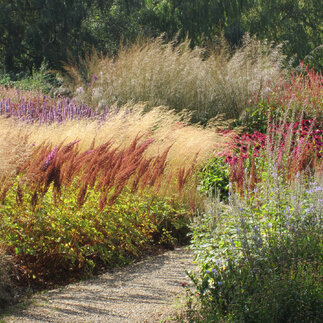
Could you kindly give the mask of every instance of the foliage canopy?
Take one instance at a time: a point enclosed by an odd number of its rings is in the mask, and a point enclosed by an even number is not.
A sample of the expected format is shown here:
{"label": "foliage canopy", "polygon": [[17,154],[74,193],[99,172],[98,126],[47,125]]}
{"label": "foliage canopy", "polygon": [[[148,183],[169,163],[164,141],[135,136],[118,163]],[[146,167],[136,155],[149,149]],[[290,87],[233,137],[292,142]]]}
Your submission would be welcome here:
{"label": "foliage canopy", "polygon": [[0,66],[4,72],[32,71],[33,67],[38,68],[45,59],[51,68],[60,69],[64,61],[66,62],[69,56],[78,59],[93,47],[98,51],[107,54],[115,53],[122,39],[132,43],[139,35],[157,36],[164,32],[169,39],[177,35],[180,40],[188,35],[192,42],[192,46],[210,44],[221,32],[225,35],[231,45],[239,45],[244,33],[248,32],[262,39],[267,39],[276,43],[286,42],[285,50],[289,57],[294,56],[315,64],[318,68],[322,68],[322,59],[320,54],[322,50],[322,15],[319,0],[280,0],[236,0],[232,1],[216,0],[112,0],[105,1],[99,0],[90,1],[86,0],[14,0],[10,1],[0,0]]}

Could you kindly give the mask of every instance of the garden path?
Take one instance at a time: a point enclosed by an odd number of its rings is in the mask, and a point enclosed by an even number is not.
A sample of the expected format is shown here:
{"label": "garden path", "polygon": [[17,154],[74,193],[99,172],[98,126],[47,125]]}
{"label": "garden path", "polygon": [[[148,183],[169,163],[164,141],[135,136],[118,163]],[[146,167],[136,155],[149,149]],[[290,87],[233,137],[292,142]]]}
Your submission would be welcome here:
{"label": "garden path", "polygon": [[160,255],[151,256],[144,260],[115,271],[105,273],[94,278],[34,296],[32,302],[27,308],[13,311],[14,313],[4,318],[4,322],[26,323],[37,322],[92,322],[129,322],[134,323],[175,321],[174,315],[184,300],[185,290],[182,286],[182,282],[189,282],[189,279],[185,273],[185,269],[190,270],[195,270],[193,263],[193,254],[184,247],[180,247]]}

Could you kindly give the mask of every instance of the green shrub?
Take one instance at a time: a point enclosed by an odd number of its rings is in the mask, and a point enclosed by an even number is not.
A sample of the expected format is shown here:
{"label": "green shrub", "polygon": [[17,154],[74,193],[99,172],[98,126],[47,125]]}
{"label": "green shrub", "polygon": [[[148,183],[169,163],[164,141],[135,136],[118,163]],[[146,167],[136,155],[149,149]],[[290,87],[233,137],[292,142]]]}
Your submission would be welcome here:
{"label": "green shrub", "polygon": [[84,276],[90,275],[102,266],[109,267],[125,263],[137,257],[150,250],[152,246],[160,245],[170,247],[177,243],[185,233],[188,222],[185,210],[170,199],[158,197],[151,193],[133,194],[125,188],[113,205],[106,205],[102,211],[98,203],[101,193],[94,188],[88,188],[86,202],[80,207],[79,202],[77,178],[69,188],[62,187],[59,202],[54,198],[52,185],[44,195],[40,196],[36,207],[31,202],[33,195],[27,186],[23,187],[17,199],[17,183],[11,187],[4,202],[0,207],[2,218],[1,230],[2,234],[1,241],[6,248],[17,260],[21,265],[21,273],[24,278],[42,284],[48,284],[75,276]]}
{"label": "green shrub", "polygon": [[225,163],[223,157],[213,157],[209,162],[200,172],[200,184],[199,188],[200,192],[205,193],[209,193],[212,197],[217,193],[219,194],[221,199],[227,199],[229,190],[229,165]]}
{"label": "green shrub", "polygon": [[202,308],[196,313],[189,311],[190,315],[203,322],[221,322],[225,321],[240,322],[318,322],[322,320],[323,293],[322,278],[322,202],[323,198],[322,177],[315,180],[300,176],[292,183],[286,183],[277,173],[277,169],[273,168],[263,175],[263,180],[252,194],[246,194],[242,197],[233,194],[229,196],[229,203],[225,204],[218,200],[209,206],[210,210],[195,221],[192,225],[192,249],[201,269],[200,277],[190,274],[197,289]]}
{"label": "green shrub", "polygon": [[14,75],[10,74],[0,74],[0,85],[12,87],[16,87],[18,89],[28,91],[30,90],[39,91],[45,94],[49,94],[52,90],[60,85],[59,82],[55,76],[47,71],[48,68],[46,63],[43,63],[38,71],[33,70],[31,74],[25,73],[19,73]]}

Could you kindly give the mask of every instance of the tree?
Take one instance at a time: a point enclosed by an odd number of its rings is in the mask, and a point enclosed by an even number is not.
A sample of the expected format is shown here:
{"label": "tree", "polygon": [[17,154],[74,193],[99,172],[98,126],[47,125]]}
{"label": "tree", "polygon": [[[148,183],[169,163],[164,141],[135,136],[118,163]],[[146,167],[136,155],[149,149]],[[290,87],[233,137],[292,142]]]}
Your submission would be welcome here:
{"label": "tree", "polygon": [[[286,42],[285,51],[289,57],[295,55],[300,59],[316,60],[322,47],[322,20],[321,0],[191,0],[10,0],[0,0],[0,67],[5,71],[31,70],[40,66],[44,58],[51,68],[59,69],[67,59],[68,53],[77,59],[93,47],[99,52],[108,53],[116,53],[122,39],[132,42],[140,35],[157,37],[164,32],[171,40],[176,34],[179,40],[189,35],[192,46],[203,45],[205,41],[211,41],[222,32],[232,46],[239,45],[244,33],[247,32],[261,39],[267,39],[276,43]],[[317,63],[322,67],[322,58],[318,58]]]}
{"label": "tree", "polygon": [[285,51],[288,56],[295,55],[302,60],[316,48],[322,45],[323,35],[323,18],[320,0],[274,0],[268,1],[264,0],[260,0],[255,3],[252,11],[245,16],[244,23],[249,32],[256,35],[260,38],[266,38],[277,43],[285,42]]}
{"label": "tree", "polygon": [[7,0],[0,0],[1,23],[0,32],[1,42],[0,46],[5,58],[2,63],[5,70],[16,71],[25,69],[27,67],[30,71],[34,67],[39,67],[44,59],[50,62],[51,67],[59,68],[62,60],[66,59],[67,52],[78,52],[80,47],[82,47],[82,43],[89,40],[88,35],[81,27],[88,5],[87,1],[71,0],[67,1],[63,0],[12,0],[8,2]]}

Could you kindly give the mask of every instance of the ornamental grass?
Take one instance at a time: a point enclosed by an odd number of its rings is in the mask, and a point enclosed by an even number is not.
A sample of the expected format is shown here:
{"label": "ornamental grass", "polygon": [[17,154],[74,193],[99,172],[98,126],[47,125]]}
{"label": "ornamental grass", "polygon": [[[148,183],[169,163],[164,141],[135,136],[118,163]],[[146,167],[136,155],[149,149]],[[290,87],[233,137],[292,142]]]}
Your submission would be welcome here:
{"label": "ornamental grass", "polygon": [[[186,109],[192,112],[194,120],[205,122],[218,114],[223,113],[230,118],[238,118],[246,108],[255,103],[250,99],[261,94],[267,83],[275,80],[280,75],[283,56],[280,47],[275,47],[271,44],[259,41],[246,35],[241,46],[232,53],[225,41],[219,41],[215,49],[206,50],[199,48],[191,49],[189,38],[176,45],[176,41],[166,43],[160,38],[153,40],[139,41],[128,48],[122,48],[115,57],[100,57],[95,54],[88,58],[86,71],[79,70],[77,66],[70,64],[65,67],[74,84],[75,96],[99,110],[116,103],[120,105],[130,103],[147,102],[150,107],[163,105],[179,111]],[[86,79],[81,75],[87,75]]]}

